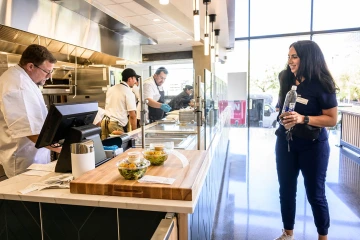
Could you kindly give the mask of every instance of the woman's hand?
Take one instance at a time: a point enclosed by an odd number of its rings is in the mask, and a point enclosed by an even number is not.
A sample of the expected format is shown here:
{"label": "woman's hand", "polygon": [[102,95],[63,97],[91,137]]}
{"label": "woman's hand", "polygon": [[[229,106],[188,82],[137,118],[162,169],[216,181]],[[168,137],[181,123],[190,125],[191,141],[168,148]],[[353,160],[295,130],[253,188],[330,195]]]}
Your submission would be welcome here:
{"label": "woman's hand", "polygon": [[298,112],[293,111],[292,112],[288,112],[282,113],[279,117],[281,121],[281,122],[285,128],[285,129],[289,129],[293,127],[297,124],[299,123],[303,123],[304,121],[304,116],[297,113]]}

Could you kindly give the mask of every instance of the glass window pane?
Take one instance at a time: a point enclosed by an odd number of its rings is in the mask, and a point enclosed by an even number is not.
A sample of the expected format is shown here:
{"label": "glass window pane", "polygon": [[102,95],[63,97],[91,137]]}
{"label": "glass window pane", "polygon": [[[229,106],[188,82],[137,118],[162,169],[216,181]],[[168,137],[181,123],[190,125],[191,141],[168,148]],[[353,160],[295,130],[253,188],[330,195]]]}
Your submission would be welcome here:
{"label": "glass window pane", "polygon": [[359,0],[340,0],[342,1],[334,0],[314,0],[313,30],[317,31],[318,30],[325,30],[334,29],[349,28],[358,27],[360,26],[359,9]]}
{"label": "glass window pane", "polygon": [[304,0],[300,1],[296,0],[252,0],[250,7],[250,24],[251,22],[250,31],[250,36],[256,36],[278,34],[287,33],[302,32],[306,32],[310,31],[310,26],[311,0]]}
{"label": "glass window pane", "polygon": [[248,37],[248,0],[236,0],[235,5],[235,38],[244,37]]}
{"label": "glass window pane", "polygon": [[248,70],[248,42],[247,40],[245,41],[235,41],[234,50],[231,52],[227,52],[227,63],[226,61],[227,68],[227,72],[247,72]]}
{"label": "glass window pane", "polygon": [[[250,53],[250,94],[268,94],[272,96],[272,101],[270,101],[270,105],[275,106],[277,102],[277,98],[279,89],[278,76],[281,70],[285,69],[287,62],[287,58],[289,47],[293,42],[300,40],[305,40],[310,39],[310,36],[300,36],[296,37],[290,37],[266,39],[251,40]],[[253,123],[250,123],[250,126],[259,126],[259,119],[255,119]],[[263,124],[272,124],[263,122]]]}
{"label": "glass window pane", "polygon": [[324,54],[328,66],[340,90],[339,94],[337,95],[341,102],[348,102],[360,100],[360,90],[358,86],[360,86],[360,32],[349,32],[347,33],[328,34],[314,35],[313,40],[318,43]]}

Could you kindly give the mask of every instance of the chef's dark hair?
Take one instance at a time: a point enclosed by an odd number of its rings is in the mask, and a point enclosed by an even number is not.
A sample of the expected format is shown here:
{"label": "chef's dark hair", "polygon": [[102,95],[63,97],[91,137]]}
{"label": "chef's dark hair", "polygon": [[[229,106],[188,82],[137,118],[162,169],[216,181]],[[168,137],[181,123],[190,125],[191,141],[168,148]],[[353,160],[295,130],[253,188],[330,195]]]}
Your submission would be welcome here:
{"label": "chef's dark hair", "polygon": [[189,85],[186,85],[183,89],[184,91],[193,89],[193,86]]}
{"label": "chef's dark hair", "polygon": [[32,63],[36,65],[42,65],[44,61],[48,60],[49,62],[53,64],[57,62],[56,58],[52,55],[52,53],[48,51],[48,49],[40,45],[34,44],[32,44],[27,47],[22,54],[19,64],[23,66],[29,63]]}
{"label": "chef's dark hair", "polygon": [[164,74],[168,74],[168,70],[164,67],[160,67],[156,70],[155,74],[158,75],[162,72],[164,72]]}

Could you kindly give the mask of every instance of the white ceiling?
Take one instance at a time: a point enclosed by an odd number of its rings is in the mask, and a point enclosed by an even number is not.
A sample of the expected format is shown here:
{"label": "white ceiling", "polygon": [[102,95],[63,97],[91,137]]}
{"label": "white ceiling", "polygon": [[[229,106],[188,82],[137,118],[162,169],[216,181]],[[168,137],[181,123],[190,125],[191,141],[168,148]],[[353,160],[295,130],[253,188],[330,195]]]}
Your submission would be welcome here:
{"label": "white ceiling", "polygon": [[[170,5],[160,5],[158,0],[93,0],[98,4],[122,20],[140,30],[150,37],[156,40],[159,43],[155,45],[142,45],[143,54],[167,52],[191,51],[193,46],[202,45],[201,42],[193,41],[193,21],[192,17],[193,5],[193,0],[170,0]],[[213,29],[220,28],[221,30],[219,40],[220,46],[225,48],[228,41],[227,32],[227,16],[226,5],[223,0],[212,0],[208,11],[209,15],[213,13],[217,14],[217,19]],[[201,26],[203,26],[203,22],[205,14],[205,8],[201,0],[200,1]]]}

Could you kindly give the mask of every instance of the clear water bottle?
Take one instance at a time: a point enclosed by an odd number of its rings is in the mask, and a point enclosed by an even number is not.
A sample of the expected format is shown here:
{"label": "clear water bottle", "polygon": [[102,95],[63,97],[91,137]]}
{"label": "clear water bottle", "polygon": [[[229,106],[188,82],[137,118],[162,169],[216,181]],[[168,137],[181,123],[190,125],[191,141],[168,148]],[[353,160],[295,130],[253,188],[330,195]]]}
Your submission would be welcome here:
{"label": "clear water bottle", "polygon": [[289,112],[294,111],[296,103],[297,95],[296,91],[297,87],[296,85],[293,85],[291,89],[286,95],[286,96],[282,110],[282,113],[287,112]]}

